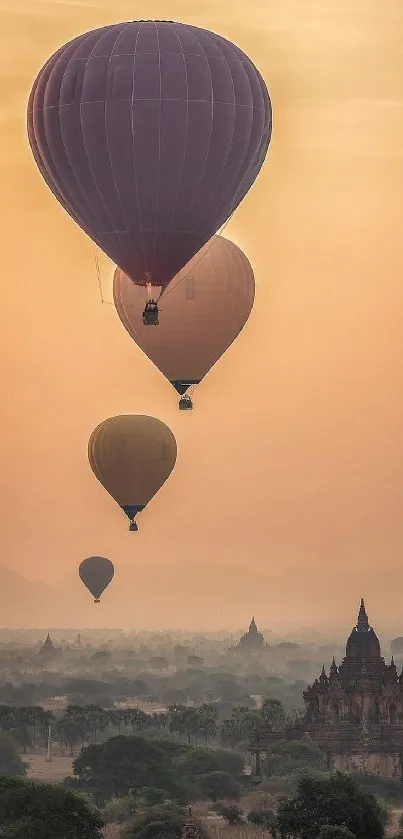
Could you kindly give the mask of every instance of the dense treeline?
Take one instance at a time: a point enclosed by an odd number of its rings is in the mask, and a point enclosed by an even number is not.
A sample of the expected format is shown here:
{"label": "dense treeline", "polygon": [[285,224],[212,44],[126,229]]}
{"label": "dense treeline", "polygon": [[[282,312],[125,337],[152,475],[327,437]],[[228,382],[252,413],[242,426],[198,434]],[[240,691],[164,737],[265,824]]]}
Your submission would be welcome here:
{"label": "dense treeline", "polygon": [[166,708],[170,705],[191,703],[200,704],[219,701],[230,706],[252,704],[252,696],[269,694],[280,701],[288,712],[302,706],[302,691],[306,685],[305,680],[290,681],[275,675],[252,673],[247,678],[230,672],[209,672],[196,667],[167,674],[143,673],[134,678],[127,678],[114,670],[72,676],[64,680],[59,672],[49,671],[37,674],[15,671],[0,678],[0,704],[25,706],[37,704],[52,704],[57,697],[66,697],[68,704],[98,704],[104,707],[110,707],[119,702],[136,700],[155,704]]}
{"label": "dense treeline", "polygon": [[[11,732],[1,732],[0,737],[0,772],[14,775],[15,781],[0,776],[0,832],[11,839],[33,835],[38,839],[53,839],[57,835],[80,839],[84,836],[98,837],[103,821],[122,823],[122,839],[181,838],[186,814],[184,806],[190,802],[207,802],[231,824],[240,825],[246,821],[265,830],[274,839],[382,839],[387,821],[385,809],[378,804],[373,793],[388,794],[389,799],[402,794],[401,781],[366,776],[354,778],[326,771],[319,750],[307,741],[279,740],[272,752],[271,796],[267,781],[255,787],[243,773],[243,755],[227,749],[198,747],[168,740],[146,738],[135,734],[113,736],[102,742],[83,747],[73,763],[74,775],[65,779],[61,787],[48,787],[17,779],[25,774],[28,765],[19,758]],[[286,772],[291,783],[286,794],[281,795],[281,777],[274,774]],[[74,724],[91,725],[95,720],[90,717]],[[254,797],[255,807],[247,807],[248,796]],[[201,830],[200,839],[208,839],[208,830]]]}
{"label": "dense treeline", "polygon": [[216,705],[205,703],[199,706],[171,705],[167,712],[147,713],[136,707],[121,707],[105,708],[98,704],[80,705],[68,705],[66,709],[57,715],[39,705],[16,707],[9,705],[0,705],[0,730],[10,732],[25,752],[29,749],[47,744],[49,728],[53,739],[63,749],[69,749],[72,755],[76,747],[82,747],[86,744],[95,744],[100,740],[106,740],[114,734],[137,734],[142,733],[146,736],[177,740],[196,745],[221,744],[228,748],[234,748],[250,739],[254,728],[269,726],[280,732],[286,725],[286,717],[283,707],[278,700],[267,698],[260,709],[239,706],[233,709],[230,717],[219,722],[218,716],[219,710]]}
{"label": "dense treeline", "polygon": [[[110,788],[110,782],[98,797],[98,804],[91,800],[91,795],[79,793],[67,786],[50,786],[4,776],[0,778],[0,828],[2,836],[17,839],[33,836],[37,839],[54,839],[56,835],[69,839],[101,839],[103,826],[114,809],[115,819],[121,823],[120,836],[124,839],[182,839],[187,815],[186,809],[179,802],[169,776],[174,762],[180,763],[181,757],[158,754],[159,771],[175,798],[166,799],[164,790],[151,787],[128,789],[125,797],[111,799],[110,805],[102,806],[102,798]],[[384,839],[389,815],[372,794],[361,791],[354,780],[337,772],[325,779],[300,778],[295,796],[281,799],[275,810],[261,809],[244,812],[235,804],[222,804],[220,812],[229,823],[239,825],[247,821],[269,837],[281,839]],[[196,821],[199,839],[207,839],[211,835],[205,822]],[[144,757],[151,780],[157,780],[150,751]],[[102,762],[91,757],[86,766],[96,773]],[[229,801],[232,792],[223,786],[220,793]],[[121,738],[116,738],[116,745],[120,745]],[[211,776],[226,773],[210,772]],[[133,755],[138,744],[133,744]],[[131,774],[136,781],[136,770]],[[125,815],[117,819],[118,812]],[[104,770],[103,777],[108,780]],[[131,738],[126,738],[126,745]],[[95,750],[101,747],[90,747]]]}
{"label": "dense treeline", "polygon": [[109,739],[101,744],[87,746],[73,762],[74,777],[64,782],[71,788],[89,793],[101,805],[111,799],[129,795],[138,799],[145,799],[148,804],[162,803],[166,800],[174,800],[182,804],[197,800],[239,799],[243,785],[243,760],[240,754],[220,749],[213,750],[160,740],[148,740],[137,735],[120,736]]}

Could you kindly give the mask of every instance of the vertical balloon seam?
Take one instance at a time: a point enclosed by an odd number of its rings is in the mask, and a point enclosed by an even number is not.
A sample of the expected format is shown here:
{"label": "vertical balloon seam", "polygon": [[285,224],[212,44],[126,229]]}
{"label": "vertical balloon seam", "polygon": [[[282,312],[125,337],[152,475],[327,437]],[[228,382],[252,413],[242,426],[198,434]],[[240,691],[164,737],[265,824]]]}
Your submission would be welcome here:
{"label": "vertical balloon seam", "polygon": [[[69,170],[70,177],[80,193],[84,203],[89,209],[91,214],[95,220],[98,228],[102,227],[99,217],[96,210],[86,194],[82,189],[80,181],[76,177],[73,169],[63,128],[63,122],[59,115],[58,121],[59,123],[60,137],[62,142],[65,160],[67,161]],[[46,128],[46,114],[45,101],[46,89],[51,88],[52,76],[54,75],[58,62],[55,62],[52,67],[47,82],[43,102],[43,107],[42,111],[44,132],[49,146],[48,132]],[[76,49],[72,51],[67,60],[60,87],[59,102],[60,104],[60,95],[64,81],[71,66],[71,63],[85,38],[83,35],[83,40],[76,43]],[[55,163],[53,157],[53,164],[63,185],[65,186],[65,180],[59,166]],[[93,239],[89,228],[84,221],[84,231]],[[76,203],[73,196],[72,198],[74,211],[77,212]],[[108,215],[106,208],[104,206],[104,211]],[[71,190],[67,190],[71,194]]]}
{"label": "vertical balloon seam", "polygon": [[136,153],[135,135],[134,114],[135,90],[135,78],[137,46],[142,26],[142,21],[137,31],[134,47],[133,62],[132,87],[131,108],[131,121],[132,139],[133,161],[134,180],[136,193],[136,197],[139,214],[141,247],[143,256],[143,262],[145,271],[147,270],[146,261],[146,251],[143,231],[141,207],[140,201],[137,176]]}
{"label": "vertical balloon seam", "polygon": [[[203,48],[203,53],[208,70],[210,78],[211,92],[211,114],[210,118],[209,141],[205,161],[203,167],[203,173],[204,174],[206,167],[211,144],[212,133],[213,127],[213,89],[210,69],[206,54]],[[197,196],[203,179],[203,175],[202,176],[199,181],[197,189],[195,195],[191,201],[188,209],[190,210],[195,202]],[[187,83],[187,121],[189,118],[189,88]],[[192,35],[197,39],[193,31],[193,27],[191,27],[192,31]],[[188,131],[188,124],[186,130],[186,136]],[[186,57],[185,59],[185,67],[186,65]],[[186,160],[186,154],[185,157]]]}
{"label": "vertical balloon seam", "polygon": [[[181,40],[176,30],[175,25],[172,28],[180,48],[183,62],[186,87],[186,116],[185,139],[183,147],[182,161],[180,171],[179,181],[177,186],[176,199],[172,211],[171,219],[168,225],[166,237],[168,241],[170,233],[171,233],[176,213],[178,201],[182,187],[184,168],[187,150],[187,143],[189,124],[189,90],[186,60]],[[165,252],[168,246],[166,243]]]}
{"label": "vertical balloon seam", "polygon": [[[83,146],[87,160],[88,169],[91,175],[95,189],[98,193],[99,197],[107,218],[109,218],[110,227],[114,229],[114,233],[122,245],[125,250],[126,244],[124,239],[122,240],[120,231],[115,229],[113,219],[105,202],[99,183],[95,175],[88,152],[85,136],[85,132],[83,118],[85,102],[82,101],[82,94],[83,88],[81,88],[80,95],[80,102],[79,113]],[[93,53],[106,33],[102,33],[93,46],[84,66],[83,77],[84,79],[90,61],[93,57]],[[107,130],[107,124],[106,115],[107,105],[106,92],[104,105],[105,113],[105,132],[107,149],[109,149]],[[115,180],[113,174],[112,158],[108,154],[109,158],[110,169],[116,192],[117,192]],[[118,31],[113,46],[116,44],[124,24],[118,24],[116,27]],[[125,220],[120,203],[119,196],[117,196],[123,222]],[[111,56],[113,52],[113,47],[109,57],[108,66],[108,70],[110,67]]]}
{"label": "vertical balloon seam", "polygon": [[[222,162],[221,173],[215,183],[215,191],[217,192],[219,189],[231,151],[234,138],[235,128],[236,99],[235,92],[235,87],[233,77],[230,66],[224,54],[222,53],[224,61],[227,65],[232,82],[233,96],[233,117],[231,139],[224,161]],[[212,107],[214,107],[214,93],[211,75],[211,70],[210,72]],[[210,197],[206,210],[211,203],[215,192]],[[210,139],[210,146],[211,144],[211,137]],[[213,41],[214,40],[214,33],[213,36]],[[197,38],[198,42],[199,38]]]}
{"label": "vertical balloon seam", "polygon": [[[108,154],[110,169],[113,182],[115,189],[118,202],[122,215],[122,219],[124,223],[126,230],[130,228],[130,226],[126,218],[114,172],[113,163],[110,148],[110,141],[108,135],[108,127],[107,114],[108,102],[105,96],[104,111],[104,120],[106,143]],[[121,32],[122,32],[125,24],[121,24],[120,26],[109,56],[107,73],[109,73],[110,68],[115,47],[119,40]]]}
{"label": "vertical balloon seam", "polygon": [[[250,124],[249,135],[249,139],[246,145],[244,154],[239,166],[236,172],[234,179],[236,181],[246,158],[251,140],[252,132],[252,127],[256,108],[252,106],[251,110],[252,112],[252,119]],[[244,73],[248,81],[250,91],[253,99],[253,94],[249,76],[244,65],[240,62]],[[243,188],[245,177],[245,173],[241,179],[241,183],[238,189]],[[225,56],[224,58],[230,70],[229,64]],[[231,187],[227,187],[227,192],[231,191]],[[235,95],[235,86],[234,88],[234,97]],[[255,73],[257,68],[254,68]],[[215,37],[213,32],[213,38]],[[233,213],[235,206],[232,211]]]}

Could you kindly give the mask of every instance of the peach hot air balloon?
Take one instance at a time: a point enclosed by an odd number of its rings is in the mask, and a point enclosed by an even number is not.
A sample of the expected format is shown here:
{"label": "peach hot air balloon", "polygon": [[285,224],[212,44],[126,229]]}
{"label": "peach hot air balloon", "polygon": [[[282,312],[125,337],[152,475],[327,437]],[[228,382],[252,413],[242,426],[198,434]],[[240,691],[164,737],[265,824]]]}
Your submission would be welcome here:
{"label": "peach hot air balloon", "polygon": [[184,396],[190,387],[198,384],[240,333],[250,314],[254,302],[255,286],[253,271],[245,255],[237,246],[225,238],[217,235],[194,257],[172,282],[163,299],[159,329],[148,329],[142,322],[142,313],[146,297],[144,289],[132,283],[131,279],[118,268],[115,272],[113,285],[114,301],[119,318],[131,337],[182,396],[178,407],[183,409],[192,407],[190,395]]}
{"label": "peach hot air balloon", "polygon": [[107,419],[97,426],[91,435],[88,446],[88,457],[91,468],[98,480],[119,505],[129,518],[131,531],[137,531],[138,527],[135,521],[136,514],[142,511],[168,478],[174,467],[177,455],[177,447],[174,435],[166,425],[156,418],[143,415],[122,415]]}

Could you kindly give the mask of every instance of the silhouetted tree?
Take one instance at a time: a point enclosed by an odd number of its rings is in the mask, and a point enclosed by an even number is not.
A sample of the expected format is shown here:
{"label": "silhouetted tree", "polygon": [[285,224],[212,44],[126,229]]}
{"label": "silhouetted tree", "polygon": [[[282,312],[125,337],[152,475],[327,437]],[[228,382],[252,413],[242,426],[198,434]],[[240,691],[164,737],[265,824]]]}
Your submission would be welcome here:
{"label": "silhouetted tree", "polygon": [[220,812],[222,816],[230,825],[234,825],[241,824],[243,820],[243,812],[238,806],[233,804],[234,805],[226,805],[221,807]]}
{"label": "silhouetted tree", "polygon": [[356,839],[381,839],[385,834],[387,816],[372,794],[362,793],[353,779],[341,773],[337,773],[319,780],[307,777],[300,780],[298,787],[298,793],[294,798],[281,800],[278,807],[278,829],[281,837],[298,837],[298,839],[317,839],[322,828],[326,825],[342,826],[348,829]]}
{"label": "silhouetted tree", "polygon": [[109,739],[101,745],[94,745],[84,748],[73,764],[74,772],[78,777],[80,787],[94,794],[101,801],[116,796],[127,795],[131,789],[150,787],[165,790],[171,798],[183,799],[183,791],[174,774],[172,763],[171,751],[173,744],[148,740],[135,736],[122,736]]}
{"label": "silhouetted tree", "polygon": [[54,732],[56,738],[62,746],[67,746],[70,750],[70,755],[72,756],[74,751],[74,747],[83,742],[83,730],[81,726],[78,722],[71,718],[63,717],[57,721]]}
{"label": "silhouetted tree", "polygon": [[214,802],[225,799],[234,800],[238,800],[240,796],[240,786],[229,772],[215,771],[206,774],[200,775],[198,780],[200,788],[205,798]]}
{"label": "silhouetted tree", "polygon": [[8,775],[14,777],[22,777],[27,773],[28,764],[23,761],[18,753],[16,745],[11,735],[7,732],[0,732],[0,775]]}
{"label": "silhouetted tree", "polygon": [[0,780],[0,815],[1,835],[8,839],[25,839],[30,836],[39,839],[54,839],[59,836],[65,839],[102,839],[103,822],[99,813],[82,799],[70,791],[57,786],[24,781],[2,776]]}

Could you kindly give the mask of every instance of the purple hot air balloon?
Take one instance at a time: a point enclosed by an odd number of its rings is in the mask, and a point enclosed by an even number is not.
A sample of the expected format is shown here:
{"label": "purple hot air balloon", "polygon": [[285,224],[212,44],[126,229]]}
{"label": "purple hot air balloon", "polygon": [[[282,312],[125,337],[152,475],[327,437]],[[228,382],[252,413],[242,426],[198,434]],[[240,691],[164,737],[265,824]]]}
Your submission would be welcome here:
{"label": "purple hot air balloon", "polygon": [[138,21],[106,26],[79,36],[60,49],[47,61],[34,83],[28,106],[28,135],[34,157],[44,179],[60,203],[90,237],[136,284],[163,289],[225,222],[247,193],[263,164],[271,136],[271,105],[265,82],[249,58],[240,49],[222,37],[197,27],[169,21]]}

